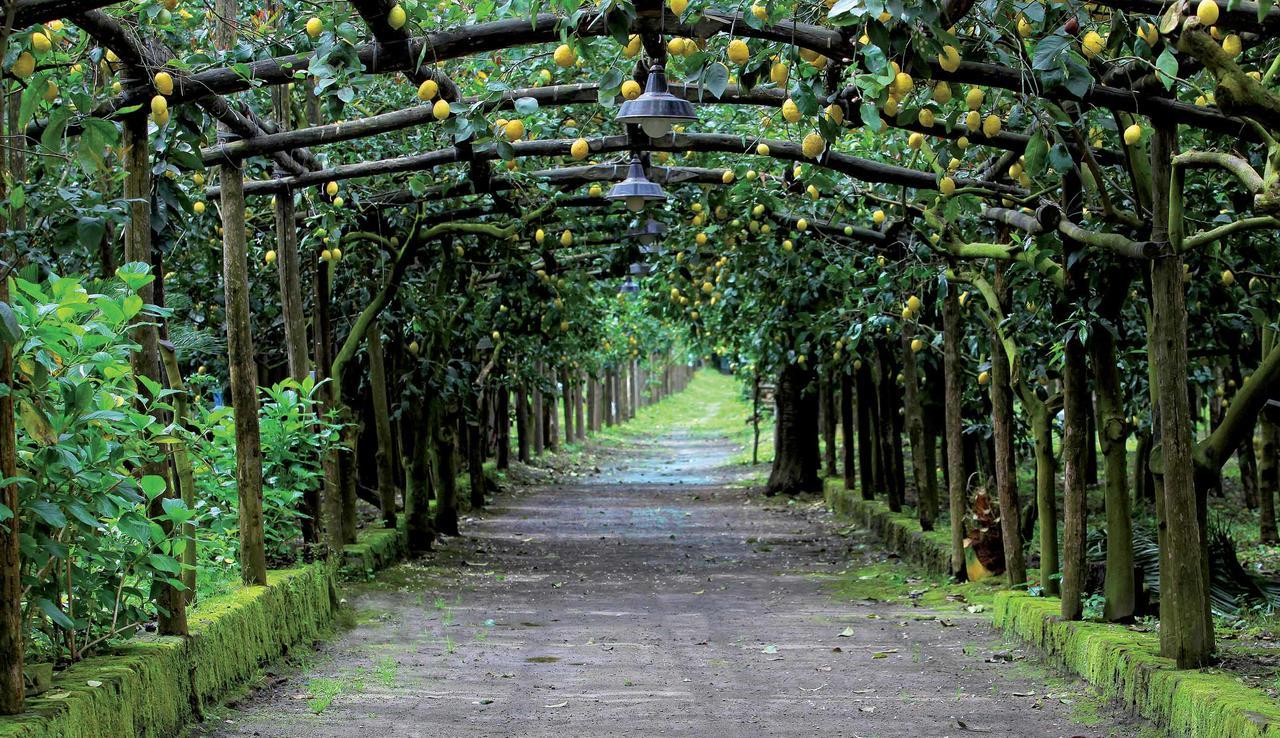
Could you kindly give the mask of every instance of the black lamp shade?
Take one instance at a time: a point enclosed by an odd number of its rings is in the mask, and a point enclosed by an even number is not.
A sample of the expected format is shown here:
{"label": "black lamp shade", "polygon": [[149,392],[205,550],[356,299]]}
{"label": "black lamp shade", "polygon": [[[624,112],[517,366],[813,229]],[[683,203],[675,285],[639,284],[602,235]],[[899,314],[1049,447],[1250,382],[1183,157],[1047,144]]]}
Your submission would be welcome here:
{"label": "black lamp shade", "polygon": [[639,125],[650,138],[659,138],[668,134],[674,124],[686,121],[697,120],[693,105],[689,101],[672,95],[668,91],[664,68],[661,64],[656,64],[651,67],[644,92],[635,99],[623,102],[616,117],[619,122]]}
{"label": "black lamp shade", "polygon": [[[662,223],[652,218],[648,218],[644,224],[634,226],[627,231],[627,236],[637,238],[643,246],[651,246],[656,243],[667,230],[666,226]],[[642,249],[643,254],[651,252]]]}
{"label": "black lamp shade", "polygon": [[652,200],[665,200],[667,196],[661,186],[649,180],[645,174],[638,156],[633,156],[626,179],[612,187],[605,199],[625,201],[628,208],[633,211],[640,211],[646,202]]}

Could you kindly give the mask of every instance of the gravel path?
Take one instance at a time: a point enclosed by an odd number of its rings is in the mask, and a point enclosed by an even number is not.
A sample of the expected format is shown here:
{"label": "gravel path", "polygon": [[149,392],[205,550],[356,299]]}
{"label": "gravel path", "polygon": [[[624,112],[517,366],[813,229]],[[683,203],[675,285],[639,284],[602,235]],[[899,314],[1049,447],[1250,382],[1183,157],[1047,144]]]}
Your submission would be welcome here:
{"label": "gravel path", "polygon": [[877,602],[840,602],[825,589],[822,575],[886,557],[864,533],[843,533],[811,505],[766,505],[729,484],[723,466],[734,449],[726,443],[674,434],[640,441],[620,460],[571,482],[504,493],[482,517],[464,523],[465,537],[444,542],[440,554],[396,567],[349,595],[359,621],[296,673],[279,677],[196,730],[196,735],[394,738],[640,736],[815,736],[852,738],[998,736],[1038,737],[1135,736],[1144,727],[1105,712],[1088,726],[1072,722],[1078,687],[1056,680],[1046,686],[1041,672],[996,640],[984,618],[950,610],[941,614]]}

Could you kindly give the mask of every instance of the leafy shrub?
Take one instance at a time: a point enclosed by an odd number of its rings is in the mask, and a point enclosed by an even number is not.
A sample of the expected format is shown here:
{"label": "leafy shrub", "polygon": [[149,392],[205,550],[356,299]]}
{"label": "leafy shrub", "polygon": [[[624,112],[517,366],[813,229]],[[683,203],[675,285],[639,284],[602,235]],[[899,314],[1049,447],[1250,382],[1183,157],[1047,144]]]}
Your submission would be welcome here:
{"label": "leafy shrub", "polygon": [[[35,658],[70,659],[117,635],[127,633],[154,617],[149,584],[159,578],[178,584],[181,568],[160,523],[180,522],[190,516],[180,500],[164,500],[163,514],[148,517],[148,503],[166,490],[166,479],[138,473],[145,463],[160,458],[162,446],[155,441],[165,428],[147,413],[153,398],[160,397],[160,387],[142,387],[130,369],[129,320],[155,318],[160,311],[145,304],[136,291],[153,279],[145,264],[126,264],[100,292],[90,292],[81,279],[52,276],[42,283],[13,278],[12,308],[20,330],[15,356],[14,400],[18,415],[17,453],[25,618],[31,627],[27,641]],[[12,516],[12,510],[0,507],[0,521]]]}

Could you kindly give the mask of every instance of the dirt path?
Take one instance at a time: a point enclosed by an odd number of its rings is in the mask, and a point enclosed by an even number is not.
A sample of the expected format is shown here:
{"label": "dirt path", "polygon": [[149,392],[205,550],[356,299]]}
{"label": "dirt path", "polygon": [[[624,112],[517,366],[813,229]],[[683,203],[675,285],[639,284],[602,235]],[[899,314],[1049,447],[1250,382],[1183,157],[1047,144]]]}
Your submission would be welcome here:
{"label": "dirt path", "polygon": [[620,460],[577,482],[507,493],[482,518],[465,523],[466,537],[449,541],[436,557],[394,568],[350,596],[360,622],[295,675],[281,678],[196,731],[203,736],[356,736],[367,738],[462,736],[699,736],[941,737],[946,736],[1135,736],[1144,728],[1103,713],[1102,724],[1080,725],[1071,718],[1082,697],[1074,686],[1044,682],[1042,674],[996,640],[985,620],[955,607],[942,614],[878,602],[840,602],[825,588],[823,575],[885,557],[863,533],[842,536],[809,505],[764,505],[727,482],[722,466],[734,450],[727,442],[676,433],[638,443]]}

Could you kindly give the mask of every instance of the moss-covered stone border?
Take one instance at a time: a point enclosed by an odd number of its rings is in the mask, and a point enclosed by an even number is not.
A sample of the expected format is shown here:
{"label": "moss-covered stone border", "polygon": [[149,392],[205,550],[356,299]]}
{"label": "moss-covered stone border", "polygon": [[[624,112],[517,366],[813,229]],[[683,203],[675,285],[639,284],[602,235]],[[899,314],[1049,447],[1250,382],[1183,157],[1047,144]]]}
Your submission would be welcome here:
{"label": "moss-covered stone border", "polygon": [[[1031,596],[1024,592],[1003,591],[996,594],[992,620],[997,630],[1030,643],[1049,661],[1081,676],[1108,698],[1122,703],[1176,736],[1191,738],[1280,738],[1280,706],[1263,692],[1245,685],[1226,673],[1207,671],[1177,671],[1172,660],[1158,656],[1158,636],[1102,623],[1060,621],[1058,599]],[[840,480],[828,480],[825,490],[828,505],[836,514],[848,517],[875,532],[894,552],[934,573],[945,574],[949,571],[949,538],[947,532],[923,532],[910,514],[890,512],[880,501],[868,501],[843,488]]]}
{"label": "moss-covered stone border", "polygon": [[[266,587],[245,587],[203,601],[189,612],[190,638],[141,636],[106,654],[77,663],[56,675],[51,690],[28,700],[27,713],[0,719],[0,738],[169,738],[202,717],[206,707],[216,706],[253,681],[268,664],[323,638],[332,628],[338,609],[338,569],[333,563],[316,563],[292,569],[269,572]],[[369,529],[361,532],[358,542],[345,548],[341,566],[342,574],[360,579],[399,560],[407,549],[403,530]]]}

